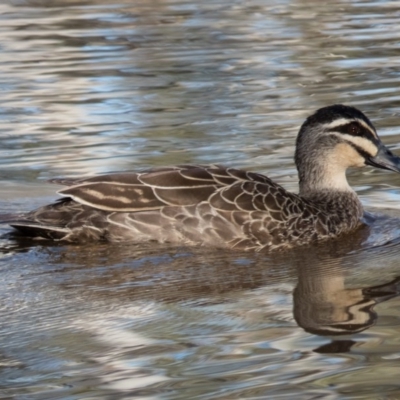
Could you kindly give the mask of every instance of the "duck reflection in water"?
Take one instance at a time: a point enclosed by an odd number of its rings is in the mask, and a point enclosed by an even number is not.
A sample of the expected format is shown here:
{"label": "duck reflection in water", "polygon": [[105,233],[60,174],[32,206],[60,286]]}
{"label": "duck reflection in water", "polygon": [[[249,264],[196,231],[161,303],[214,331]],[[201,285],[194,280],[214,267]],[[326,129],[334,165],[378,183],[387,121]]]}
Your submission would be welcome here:
{"label": "duck reflection in water", "polygon": [[[374,309],[375,305],[400,295],[400,277],[393,279],[395,275],[388,275],[384,265],[380,266],[380,276],[386,275],[391,277],[377,285],[349,286],[349,275],[359,274],[367,282],[377,282],[370,274],[376,270],[371,262],[375,259],[388,259],[386,243],[375,247],[365,245],[371,236],[371,226],[365,225],[351,236],[322,245],[308,247],[272,257],[261,254],[238,253],[219,251],[207,251],[203,249],[144,246],[110,246],[106,244],[89,246],[60,245],[42,247],[40,263],[47,265],[44,277],[49,288],[53,285],[63,291],[74,291],[74,296],[82,299],[88,304],[104,300],[108,304],[115,302],[125,304],[137,301],[148,301],[162,303],[193,303],[205,305],[232,301],[232,293],[254,296],[254,301],[260,301],[261,307],[269,299],[268,294],[279,293],[281,285],[293,284],[293,314],[295,322],[306,332],[330,337],[331,342],[313,351],[334,353],[350,351],[355,341],[342,336],[361,332],[373,326],[378,316]],[[1,252],[28,252],[32,244],[19,238],[17,242],[9,241],[9,249]],[[238,315],[246,319],[247,308],[242,309],[238,299]],[[274,313],[287,312],[279,309],[279,304],[271,303]],[[265,319],[270,319],[271,307],[265,307]],[[336,336],[341,336],[341,340],[334,340]],[[263,300],[262,292],[268,295]],[[379,233],[375,226],[375,237]],[[262,308],[253,306],[263,313]],[[252,294],[254,289],[262,289]],[[47,258],[43,261],[46,252]]]}
{"label": "duck reflection in water", "polygon": [[[365,242],[371,234],[370,228],[358,230],[354,236],[352,244],[344,240],[334,243],[335,249],[323,247],[315,248],[315,251],[305,252],[297,260],[297,266],[298,282],[293,292],[293,311],[295,322],[307,332],[318,335],[329,336],[341,336],[355,334],[366,330],[376,323],[378,315],[373,308],[378,304],[400,295],[400,277],[378,285],[363,287],[346,287],[346,274],[350,271],[349,266],[353,257],[355,264],[362,264],[362,258],[366,255],[372,256],[370,252],[347,254],[354,248],[360,250]],[[351,340],[334,340],[330,343],[314,351],[318,352],[347,352],[355,342]],[[331,252],[338,253],[340,247],[338,257],[332,257]]]}
{"label": "duck reflection in water", "polygon": [[308,332],[313,334],[334,336],[354,334],[365,330],[373,326],[377,319],[377,314],[374,310],[374,306],[399,295],[400,291],[400,277],[383,284],[364,288],[346,288],[343,270],[339,264],[325,268],[315,264],[299,269],[299,278],[298,283],[293,293],[293,309],[294,317],[298,325]]}

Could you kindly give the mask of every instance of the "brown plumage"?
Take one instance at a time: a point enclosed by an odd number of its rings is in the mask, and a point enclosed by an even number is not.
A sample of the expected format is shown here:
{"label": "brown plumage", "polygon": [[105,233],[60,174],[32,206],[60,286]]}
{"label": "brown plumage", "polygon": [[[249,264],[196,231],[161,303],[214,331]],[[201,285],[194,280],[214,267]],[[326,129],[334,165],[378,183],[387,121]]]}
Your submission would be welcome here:
{"label": "brown plumage", "polygon": [[65,197],[57,202],[40,208],[8,223],[26,235],[57,240],[78,241],[92,240],[129,241],[139,242],[151,240],[185,244],[198,244],[239,249],[253,250],[286,248],[336,236],[353,230],[359,225],[363,210],[357,195],[348,185],[345,175],[346,169],[351,166],[362,166],[367,163],[382,168],[399,171],[400,160],[389,152],[380,141],[371,122],[356,108],[339,105],[322,108],[306,120],[299,133],[296,149],[296,163],[300,177],[300,195],[291,193],[261,174],[215,165],[183,165],[151,170],[138,173],[129,172],[98,176],[86,179],[64,179],[52,181],[68,186],[57,193]]}

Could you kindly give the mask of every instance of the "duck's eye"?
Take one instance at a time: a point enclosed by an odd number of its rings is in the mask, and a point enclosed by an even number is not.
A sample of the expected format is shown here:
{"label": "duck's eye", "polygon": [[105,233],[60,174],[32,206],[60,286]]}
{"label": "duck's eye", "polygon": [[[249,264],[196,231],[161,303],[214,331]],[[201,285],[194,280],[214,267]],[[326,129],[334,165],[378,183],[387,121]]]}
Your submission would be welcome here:
{"label": "duck's eye", "polygon": [[355,122],[346,125],[346,133],[350,134],[351,135],[360,135],[361,133],[361,128],[359,124]]}

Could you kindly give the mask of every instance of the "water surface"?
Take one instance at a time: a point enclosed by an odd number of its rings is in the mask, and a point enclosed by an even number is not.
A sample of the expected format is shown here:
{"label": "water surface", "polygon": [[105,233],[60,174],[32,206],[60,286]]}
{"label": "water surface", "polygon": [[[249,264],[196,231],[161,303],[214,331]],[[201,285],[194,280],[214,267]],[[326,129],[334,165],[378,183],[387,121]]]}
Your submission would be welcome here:
{"label": "water surface", "polygon": [[[290,190],[297,191],[297,177],[293,162],[294,141],[300,124],[314,109],[337,102],[358,106],[373,120],[385,143],[395,151],[400,152],[399,103],[399,44],[398,21],[400,14],[397,2],[347,1],[320,2],[314,1],[133,1],[9,0],[0,4],[0,179],[0,212],[11,212],[31,209],[54,199],[56,188],[45,181],[58,176],[88,176],[99,173],[181,163],[220,163],[266,173]],[[400,397],[398,373],[400,318],[399,281],[400,230],[400,175],[369,169],[350,172],[349,180],[369,210],[387,215],[349,239],[306,251],[293,251],[284,256],[182,248],[155,245],[74,245],[14,240],[2,226],[0,242],[0,398],[35,399],[234,399],[293,398],[360,399]]]}

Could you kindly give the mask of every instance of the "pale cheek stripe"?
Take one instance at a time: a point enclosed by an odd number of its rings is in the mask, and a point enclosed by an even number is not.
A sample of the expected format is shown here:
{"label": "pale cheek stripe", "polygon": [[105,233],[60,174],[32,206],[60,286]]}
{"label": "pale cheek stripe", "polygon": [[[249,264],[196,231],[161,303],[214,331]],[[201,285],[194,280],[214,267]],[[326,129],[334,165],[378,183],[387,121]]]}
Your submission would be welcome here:
{"label": "pale cheek stripe", "polygon": [[369,140],[365,138],[361,137],[358,137],[346,134],[342,134],[333,132],[332,134],[333,134],[338,137],[346,140],[351,143],[360,148],[367,153],[372,157],[376,156],[378,149],[376,145]]}

